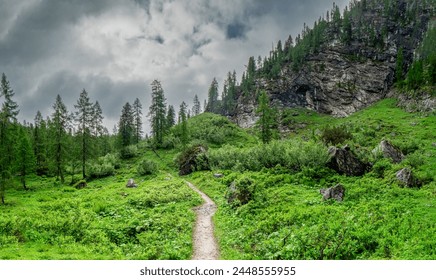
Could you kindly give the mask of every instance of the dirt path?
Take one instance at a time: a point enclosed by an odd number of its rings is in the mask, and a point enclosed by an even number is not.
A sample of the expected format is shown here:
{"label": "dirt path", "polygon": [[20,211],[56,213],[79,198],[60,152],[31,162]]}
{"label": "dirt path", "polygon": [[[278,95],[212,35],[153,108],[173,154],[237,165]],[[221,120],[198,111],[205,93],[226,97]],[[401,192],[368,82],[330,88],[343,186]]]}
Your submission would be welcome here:
{"label": "dirt path", "polygon": [[193,260],[214,260],[219,258],[219,252],[218,248],[217,243],[214,236],[214,227],[212,219],[213,216],[216,211],[216,204],[205,194],[198,189],[190,182],[186,182],[188,186],[201,195],[205,203],[200,206],[195,208],[195,211],[197,215],[196,222],[193,235]]}

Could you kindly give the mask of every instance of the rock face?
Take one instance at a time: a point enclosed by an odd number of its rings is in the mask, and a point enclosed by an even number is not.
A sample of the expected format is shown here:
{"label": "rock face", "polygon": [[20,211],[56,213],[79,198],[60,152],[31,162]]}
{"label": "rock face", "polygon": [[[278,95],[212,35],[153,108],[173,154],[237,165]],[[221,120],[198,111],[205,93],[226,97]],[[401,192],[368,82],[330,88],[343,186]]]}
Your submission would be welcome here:
{"label": "rock face", "polygon": [[409,168],[403,168],[396,173],[396,177],[399,182],[403,185],[409,187],[419,186],[419,182],[414,176],[412,172]]}
{"label": "rock face", "polygon": [[366,172],[368,168],[367,164],[360,161],[350,150],[348,146],[343,147],[345,148],[330,147],[329,150],[330,160],[328,166],[336,171],[340,174],[344,174],[348,176],[361,176]]}
{"label": "rock face", "polygon": [[129,179],[126,185],[127,188],[135,188],[138,186],[135,182],[134,179],[130,178],[132,179]]}
{"label": "rock face", "polygon": [[[300,107],[339,117],[345,117],[374,103],[386,97],[390,91],[394,81],[398,52],[402,50],[405,69],[411,64],[415,49],[419,44],[427,28],[431,12],[431,7],[420,7],[420,15],[409,21],[400,23],[400,19],[405,18],[410,7],[410,1],[398,0],[395,8],[396,18],[386,11],[381,1],[374,1],[363,11],[360,19],[352,22],[352,38],[348,43],[344,43],[331,21],[322,35],[325,39],[316,51],[311,51],[306,54],[302,65],[295,70],[292,60],[288,60],[281,66],[281,70],[275,78],[268,78],[261,76],[256,77],[253,88],[249,94],[253,99],[247,101],[247,95],[243,95],[241,89],[238,96],[236,108],[234,113],[230,114],[231,119],[240,126],[245,128],[253,126],[256,120],[255,109],[257,105],[256,94],[257,90],[265,90],[269,96],[272,103],[279,108],[291,108]],[[435,108],[435,99],[423,101],[425,108]],[[372,32],[362,30],[371,25]],[[362,22],[364,27],[357,22]]]}
{"label": "rock face", "polygon": [[389,142],[386,140],[382,140],[376,149],[378,151],[382,153],[385,158],[391,159],[393,163],[399,163],[404,159],[404,155],[395,147]]}
{"label": "rock face", "polygon": [[436,97],[432,96],[431,95],[427,93],[428,94],[424,94],[416,96],[409,96],[405,94],[402,94],[398,95],[398,105],[406,110],[406,111],[411,112],[425,112],[429,113],[434,112],[436,111]]}
{"label": "rock face", "polygon": [[338,201],[342,201],[344,197],[345,193],[345,188],[340,184],[338,184],[333,187],[325,189],[320,189],[320,194],[322,194],[323,198],[323,200],[334,199]]}

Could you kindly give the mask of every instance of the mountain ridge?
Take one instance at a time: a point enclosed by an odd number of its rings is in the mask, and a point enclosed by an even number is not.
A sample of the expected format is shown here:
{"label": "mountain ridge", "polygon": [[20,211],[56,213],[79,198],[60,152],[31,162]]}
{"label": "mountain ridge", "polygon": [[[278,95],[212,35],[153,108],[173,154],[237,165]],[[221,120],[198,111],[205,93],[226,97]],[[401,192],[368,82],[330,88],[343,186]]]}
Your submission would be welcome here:
{"label": "mountain ridge", "polygon": [[263,61],[259,57],[257,64],[251,56],[245,73],[243,73],[241,83],[230,93],[228,80],[225,85],[220,106],[208,107],[209,111],[225,115],[240,126],[245,128],[253,126],[257,120],[256,109],[259,92],[265,90],[269,97],[271,103],[279,109],[301,107],[337,117],[344,117],[369,106],[382,99],[393,95],[393,90],[396,82],[405,76],[417,55],[416,51],[428,29],[435,21],[435,1],[413,0],[390,0],[378,1],[369,0],[365,1],[352,1],[341,14],[336,4],[326,18],[320,18],[311,29],[305,25],[302,32],[295,39],[295,44],[290,36],[283,46],[280,40],[277,45]]}

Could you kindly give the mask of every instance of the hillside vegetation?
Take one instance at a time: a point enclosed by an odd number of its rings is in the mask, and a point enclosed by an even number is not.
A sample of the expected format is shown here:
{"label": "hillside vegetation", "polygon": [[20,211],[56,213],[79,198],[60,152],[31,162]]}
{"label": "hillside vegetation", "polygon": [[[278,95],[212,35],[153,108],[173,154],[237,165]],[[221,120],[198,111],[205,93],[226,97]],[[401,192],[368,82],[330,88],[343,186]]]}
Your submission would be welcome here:
{"label": "hillside vegetation", "polygon": [[[184,178],[177,177],[176,156],[184,148],[181,144],[174,148],[152,151],[148,142],[138,144],[138,154],[129,160],[117,159],[118,165],[112,176],[90,180],[85,188],[78,189],[58,182],[52,178],[31,176],[28,181],[28,190],[22,189],[18,181],[13,189],[9,190],[7,203],[1,206],[0,259],[190,259],[192,252],[192,230],[195,218],[192,208],[201,203],[201,198],[187,186],[183,179],[191,181],[216,201],[218,210],[214,220],[222,258],[227,259],[435,259],[435,252],[436,190],[436,146],[436,116],[407,113],[395,106],[396,100],[388,99],[342,120],[299,110],[293,118],[307,125],[285,139],[263,144],[222,117],[211,114],[202,114],[188,120],[188,129],[192,129],[192,143],[200,142],[209,146],[208,155],[212,171],[198,171]],[[370,172],[360,177],[349,177],[338,174],[327,167],[328,156],[327,147],[320,139],[327,124],[331,126],[340,126],[350,131],[352,138],[337,146],[348,144],[358,157],[372,164]],[[406,157],[401,163],[395,164],[371,152],[382,139],[387,139],[399,147]],[[420,187],[410,188],[404,187],[395,179],[395,173],[405,166],[410,166],[422,183]],[[323,201],[318,189],[332,186],[341,183],[346,190],[343,202]],[[146,160],[158,167],[148,175],[141,175],[139,167]],[[240,195],[229,203],[232,183]],[[126,182],[133,177],[138,184],[138,188],[126,188]],[[223,178],[214,178],[213,173],[223,173]],[[173,131],[175,137],[178,126]]]}

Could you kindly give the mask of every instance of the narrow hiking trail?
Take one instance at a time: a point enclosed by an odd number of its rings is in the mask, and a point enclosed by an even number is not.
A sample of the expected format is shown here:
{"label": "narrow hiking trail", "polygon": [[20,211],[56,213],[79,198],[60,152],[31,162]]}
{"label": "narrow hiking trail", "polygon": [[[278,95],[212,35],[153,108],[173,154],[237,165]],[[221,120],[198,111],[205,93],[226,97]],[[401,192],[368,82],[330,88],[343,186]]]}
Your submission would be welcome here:
{"label": "narrow hiking trail", "polygon": [[195,211],[197,215],[196,220],[193,236],[193,253],[192,260],[215,260],[219,258],[219,250],[214,235],[214,227],[213,223],[212,218],[216,211],[217,207],[215,203],[204,193],[202,192],[191,183],[190,182],[186,182],[191,189],[200,194],[205,203],[195,208]]}

